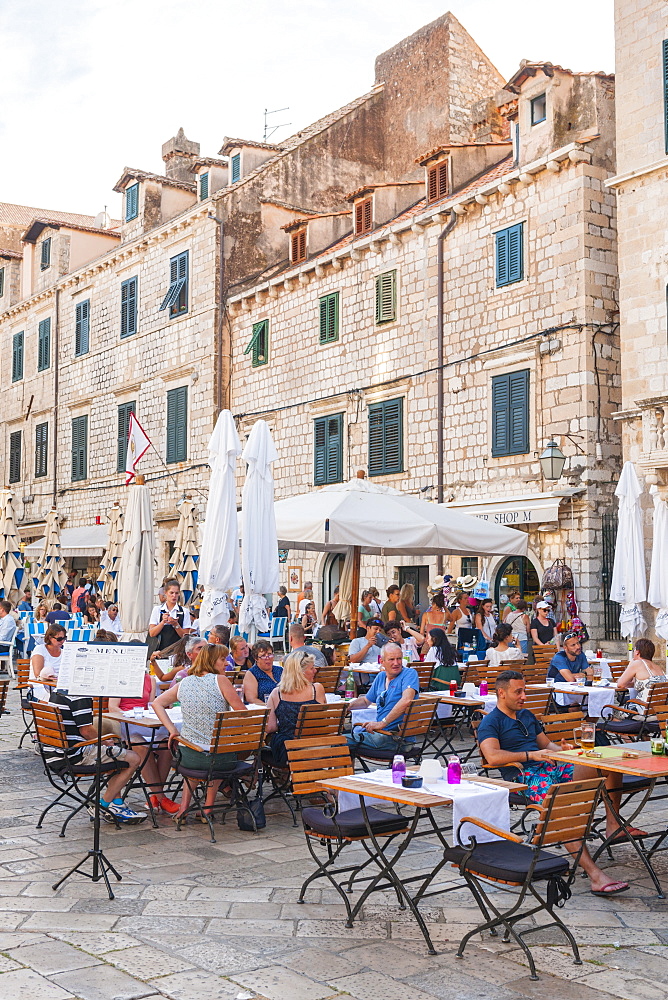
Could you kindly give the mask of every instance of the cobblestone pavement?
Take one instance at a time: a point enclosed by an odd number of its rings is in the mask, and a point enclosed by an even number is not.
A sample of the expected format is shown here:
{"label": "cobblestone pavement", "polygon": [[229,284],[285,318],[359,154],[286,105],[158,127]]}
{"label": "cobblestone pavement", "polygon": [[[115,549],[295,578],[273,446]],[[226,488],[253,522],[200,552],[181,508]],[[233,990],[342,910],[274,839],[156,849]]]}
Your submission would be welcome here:
{"label": "cobblestone pavement", "polygon": [[[577,878],[574,895],[562,913],[580,942],[584,964],[576,967],[558,934],[547,930],[532,937],[541,981],[531,982],[520,950],[489,937],[470,944],[462,961],[454,957],[461,934],[479,920],[468,891],[458,890],[422,906],[439,955],[430,957],[413,921],[398,909],[394,896],[377,894],[352,931],[344,929],[343,908],[334,891],[313,889],[304,905],[297,905],[298,888],[313,868],[300,831],[281,808],[269,813],[267,829],[256,835],[239,831],[233,819],[217,829],[217,844],[210,844],[206,827],[193,823],[179,833],[167,816],[160,820],[160,828],[103,829],[103,848],[124,877],[112,902],[101,884],[75,876],[54,893],[50,885],[87,852],[92,840],[89,818],[73,819],[65,839],[58,838],[59,823],[54,816],[39,831],[34,827],[40,810],[52,799],[39,759],[29,749],[17,750],[21,713],[12,691],[11,714],[0,719],[0,997],[4,1000],[67,1000],[132,1000],[144,997],[202,1000],[261,997],[270,1000],[317,1000],[345,995],[362,1000],[519,1000],[539,997],[546,1000],[663,1000],[668,982],[668,903],[658,899],[626,846],[615,849],[615,862],[608,862],[611,879],[626,878],[633,881],[631,891],[607,900],[591,897],[586,880]],[[406,856],[405,867],[418,869],[436,848],[425,840]],[[655,863],[668,882],[663,855]],[[655,807],[652,820],[664,818]]]}

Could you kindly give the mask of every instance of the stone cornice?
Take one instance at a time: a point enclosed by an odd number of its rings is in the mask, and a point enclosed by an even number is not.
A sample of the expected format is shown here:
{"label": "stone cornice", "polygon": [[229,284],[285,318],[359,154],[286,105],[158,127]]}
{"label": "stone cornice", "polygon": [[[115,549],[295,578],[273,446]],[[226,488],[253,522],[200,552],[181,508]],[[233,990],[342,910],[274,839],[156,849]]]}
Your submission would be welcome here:
{"label": "stone cornice", "polygon": [[668,170],[668,157],[662,159],[623,174],[619,174],[610,178],[604,182],[604,186],[613,189],[621,186],[626,182],[641,178],[662,170]]}

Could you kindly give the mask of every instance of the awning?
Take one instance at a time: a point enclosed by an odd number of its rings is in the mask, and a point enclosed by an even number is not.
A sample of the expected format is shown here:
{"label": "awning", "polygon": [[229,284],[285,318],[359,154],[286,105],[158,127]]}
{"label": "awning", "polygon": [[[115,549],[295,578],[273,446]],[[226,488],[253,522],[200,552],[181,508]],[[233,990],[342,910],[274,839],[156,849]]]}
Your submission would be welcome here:
{"label": "awning", "polygon": [[[61,553],[66,557],[91,557],[102,556],[106,547],[108,534],[108,529],[106,525],[89,526],[65,528],[60,531]],[[24,553],[25,557],[30,560],[38,559],[43,551],[45,538],[43,537],[25,547]]]}
{"label": "awning", "polygon": [[544,493],[520,496],[455,501],[442,506],[498,524],[516,527],[556,522],[559,518],[559,508],[562,501],[582,492],[583,487],[561,489],[558,493]]}

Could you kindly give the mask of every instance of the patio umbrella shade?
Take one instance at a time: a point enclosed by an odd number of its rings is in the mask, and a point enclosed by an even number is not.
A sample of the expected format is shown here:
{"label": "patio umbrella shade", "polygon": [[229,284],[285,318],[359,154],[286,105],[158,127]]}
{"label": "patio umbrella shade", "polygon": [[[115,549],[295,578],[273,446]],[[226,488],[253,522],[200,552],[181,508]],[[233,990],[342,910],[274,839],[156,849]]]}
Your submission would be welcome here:
{"label": "patio umbrella shade", "polygon": [[114,602],[118,599],[117,580],[120,563],[123,528],[123,511],[117,500],[108,513],[109,529],[107,546],[100,564],[100,574],[97,581],[104,600]]}
{"label": "patio umbrella shade", "polygon": [[61,549],[59,515],[54,507],[49,511],[46,520],[44,547],[33,575],[33,580],[35,591],[39,597],[50,598],[64,589],[68,579],[64,564],[64,558]]}
{"label": "patio umbrella shade", "polygon": [[128,487],[128,497],[123,529],[121,558],[118,577],[119,615],[123,624],[125,639],[138,638],[143,640],[146,636],[150,614],[154,603],[155,583],[155,541],[152,508],[149,488],[140,483]]}
{"label": "patio umbrella shade", "polygon": [[0,593],[3,599],[13,600],[21,589],[25,575],[24,562],[14,521],[13,496],[9,490],[3,490],[0,496]]}
{"label": "patio umbrella shade", "polygon": [[347,551],[344,562],[339,581],[339,600],[334,611],[336,619],[341,623],[349,619],[351,614],[352,602],[353,571],[355,556],[355,549],[351,547]]}
{"label": "patio umbrella shade", "polygon": [[179,506],[179,520],[174,550],[170,564],[170,572],[179,582],[184,603],[189,604],[197,587],[199,555],[197,513],[198,509],[188,495]]}
{"label": "patio umbrella shade", "polygon": [[238,587],[241,579],[237,514],[235,470],[238,457],[241,453],[241,446],[232,415],[229,410],[223,410],[219,415],[209,443],[209,464],[211,471],[199,566],[199,583],[205,587],[200,612],[200,626],[202,630],[209,630],[216,624],[226,624],[230,618],[225,592],[229,587]]}
{"label": "patio umbrella shade", "polygon": [[269,632],[269,620],[263,594],[275,592],[279,583],[278,549],[274,508],[274,484],[271,466],[278,456],[266,421],[258,420],[253,427],[242,455],[247,464],[247,472],[242,494],[242,573],[244,588],[244,597],[240,608],[239,621],[241,632],[249,632],[253,626],[260,632]]}
{"label": "patio umbrella shade", "polygon": [[668,504],[661,496],[657,487],[653,485],[650,489],[650,493],[653,497],[654,510],[652,555],[649,586],[647,598],[648,602],[658,610],[655,626],[655,631],[664,639],[668,639]]}
{"label": "patio umbrella shade", "polygon": [[620,615],[620,629],[622,636],[631,638],[641,635],[647,627],[639,606],[646,598],[647,594],[642,516],[640,497],[643,491],[633,463],[625,461],[615,493],[619,500],[618,515],[618,526],[610,594],[610,599],[621,604]]}

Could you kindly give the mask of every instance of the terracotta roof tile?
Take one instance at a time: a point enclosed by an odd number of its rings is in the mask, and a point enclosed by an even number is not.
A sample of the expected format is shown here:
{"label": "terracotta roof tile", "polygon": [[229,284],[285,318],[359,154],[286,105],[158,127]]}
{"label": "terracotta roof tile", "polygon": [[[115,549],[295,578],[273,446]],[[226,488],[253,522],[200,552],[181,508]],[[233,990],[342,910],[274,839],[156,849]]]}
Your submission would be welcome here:
{"label": "terracotta roof tile", "polygon": [[66,222],[47,217],[33,219],[22,235],[23,242],[34,242],[45,227],[60,228],[62,227],[91,233],[108,235],[120,239],[120,233],[114,230],[120,225],[120,221],[116,223],[116,227],[112,229],[111,227],[105,229],[89,225],[82,225],[71,222]]}
{"label": "terracotta roof tile", "polygon": [[177,188],[188,192],[195,193],[196,189],[195,182],[188,182],[149,172],[135,168],[125,167],[120,178],[114,186],[113,190],[117,192],[122,193],[130,180],[137,181],[146,180],[150,180],[158,182],[165,186]]}
{"label": "terracotta roof tile", "polygon": [[577,73],[560,65],[549,62],[538,62],[524,61],[520,67],[505,85],[504,89],[514,92],[518,92],[523,82],[527,79],[536,75],[537,71],[543,71],[548,77],[552,77],[555,71],[572,76],[599,76],[604,78],[613,79],[615,74],[608,74],[603,71],[593,71]]}
{"label": "terracotta roof tile", "polygon": [[283,145],[267,143],[253,140],[229,137],[225,136],[222,147],[219,151],[219,155],[227,156],[232,149],[244,147],[255,148],[275,151],[279,151],[283,149]]}
{"label": "terracotta roof tile", "polygon": [[95,216],[63,212],[0,202],[0,225],[7,225],[25,229],[34,218],[48,218],[58,222],[92,226]]}
{"label": "terracotta roof tile", "polygon": [[22,259],[22,253],[17,251],[11,250],[7,248],[0,248],[0,257],[5,258],[18,259]]}
{"label": "terracotta roof tile", "polygon": [[494,141],[484,142],[472,142],[466,143],[454,142],[438,146],[416,158],[414,162],[419,165],[423,165],[429,160],[433,158],[442,152],[446,152],[455,148],[469,148],[483,146],[496,146],[511,145],[510,140],[504,139],[499,139]]}

